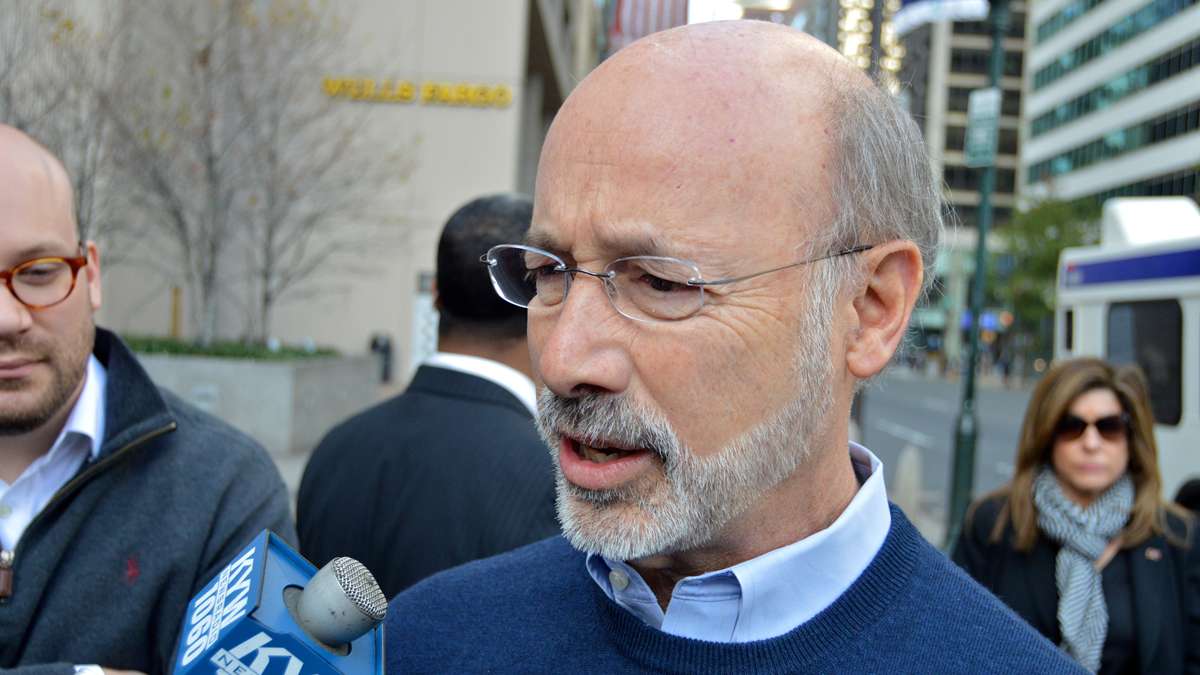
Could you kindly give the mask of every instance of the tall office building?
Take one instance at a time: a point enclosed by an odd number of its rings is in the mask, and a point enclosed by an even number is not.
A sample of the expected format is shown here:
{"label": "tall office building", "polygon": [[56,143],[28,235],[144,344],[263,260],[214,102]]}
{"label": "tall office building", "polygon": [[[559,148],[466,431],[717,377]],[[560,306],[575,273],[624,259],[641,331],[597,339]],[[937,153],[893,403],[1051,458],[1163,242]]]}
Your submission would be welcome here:
{"label": "tall office building", "polygon": [[1033,5],[1030,18],[1031,46],[1027,66],[1024,145],[1020,176],[1022,198],[1103,199],[1115,196],[1198,195],[1197,173],[1200,168],[1200,3],[1190,0],[1047,0]]}
{"label": "tall office building", "polygon": [[[988,87],[991,44],[991,30],[987,21],[941,22],[917,27],[903,37],[905,55],[899,77],[911,112],[923,131],[936,174],[942,175],[946,200],[963,228],[951,228],[933,273],[939,278],[938,293],[917,310],[914,324],[924,332],[931,350],[943,353],[950,364],[957,363],[963,351],[962,328],[974,265],[981,170],[966,166],[965,147],[968,96],[972,90]],[[995,189],[992,195],[993,223],[1000,227],[1009,220],[1016,203],[1017,175],[1021,151],[1019,130],[1022,93],[1022,70],[1026,41],[1026,5],[1022,0],[1010,0],[1010,23],[1004,42],[1005,60],[1002,73],[1002,106],[999,128]],[[995,318],[985,313],[985,323]]]}
{"label": "tall office building", "polygon": [[[990,28],[986,21],[942,22],[920,26],[904,36],[905,58],[900,75],[913,116],[923,128],[928,149],[937,171],[943,175],[947,199],[963,224],[972,227],[976,224],[980,171],[966,167],[964,150],[968,97],[972,90],[987,87],[991,45]],[[1018,129],[1022,94],[1022,65],[1025,48],[1025,2],[1011,1],[1010,6],[1010,24],[1004,44],[1005,56],[1002,81],[1002,101],[995,191],[992,198],[994,223],[1007,222],[1015,203],[1016,175],[1020,150]]]}
{"label": "tall office building", "polygon": [[[878,58],[881,82],[895,93],[899,88],[897,77],[904,54],[903,47],[891,28],[890,18],[900,7],[900,0],[738,0],[744,8],[744,17],[787,24],[806,32],[835,48],[853,63],[864,70],[871,70],[872,41],[878,39],[880,43]],[[883,25],[879,34],[874,33],[872,21],[877,2],[882,3]]]}

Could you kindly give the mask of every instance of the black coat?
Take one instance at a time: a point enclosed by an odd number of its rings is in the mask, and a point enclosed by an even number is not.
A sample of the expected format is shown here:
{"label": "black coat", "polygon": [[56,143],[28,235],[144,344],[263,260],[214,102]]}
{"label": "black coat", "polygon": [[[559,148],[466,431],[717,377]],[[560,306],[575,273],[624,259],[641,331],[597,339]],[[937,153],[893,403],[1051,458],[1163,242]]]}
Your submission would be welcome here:
{"label": "black coat", "polygon": [[475,559],[497,554],[558,533],[555,515],[553,465],[548,449],[538,436],[529,410],[507,390],[485,379],[447,369],[421,366],[405,392],[340,424],[322,440],[306,467],[298,496],[297,518],[301,552],[319,567],[336,555],[357,558],[372,571],[389,598],[428,575]]}
{"label": "black coat", "polygon": [[[1199,532],[1193,532],[1186,548],[1169,543],[1163,535],[1156,535],[1134,548],[1121,550],[1118,555],[1125,556],[1130,569],[1139,672],[1161,674],[1200,673],[1200,549],[1197,545]],[[992,498],[977,505],[959,537],[952,555],[953,560],[1055,644],[1061,644],[1061,633],[1057,618],[1058,597],[1055,576],[1055,566],[1059,545],[1042,535],[1029,553],[1018,552],[1011,544],[1014,534],[1010,523],[1001,542],[991,543],[990,536],[1004,503],[1004,499]],[[1183,536],[1187,531],[1185,522],[1168,511],[1167,527]]]}

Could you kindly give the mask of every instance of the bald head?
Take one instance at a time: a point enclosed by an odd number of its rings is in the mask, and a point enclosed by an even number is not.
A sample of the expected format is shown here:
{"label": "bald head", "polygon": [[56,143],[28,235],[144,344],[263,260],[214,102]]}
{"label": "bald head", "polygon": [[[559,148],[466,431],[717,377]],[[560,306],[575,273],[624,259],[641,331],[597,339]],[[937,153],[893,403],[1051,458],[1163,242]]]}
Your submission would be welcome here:
{"label": "bald head", "polygon": [[798,31],[764,22],[742,21],[690,25],[651,35],[618,52],[587,77],[568,98],[550,130],[544,150],[538,192],[553,191],[564,167],[637,165],[643,180],[658,182],[655,198],[670,201],[676,196],[707,202],[703,207],[715,213],[732,196],[741,202],[754,201],[771,214],[791,216],[793,223],[828,223],[833,215],[830,180],[836,160],[835,136],[840,93],[851,88],[873,89],[871,81],[831,48]]}
{"label": "bald head", "polygon": [[23,212],[38,214],[39,224],[45,227],[70,230],[72,238],[77,239],[77,226],[75,218],[71,181],[62,162],[41,144],[23,132],[11,126],[0,124],[0,212],[14,212],[20,207]]}
{"label": "bald head", "polygon": [[754,88],[792,84],[803,85],[816,81],[819,87],[829,82],[849,81],[858,86],[872,86],[868,77],[831,47],[807,34],[781,25],[759,21],[724,21],[688,25],[652,34],[622,50],[599,67],[595,74],[602,77],[607,70],[631,69],[654,70],[678,68],[677,73],[708,81],[719,86],[728,79],[739,80]]}
{"label": "bald head", "polygon": [[895,99],[836,51],[808,35],[783,26],[757,21],[733,21],[690,25],[650,35],[618,52],[582,81],[563,106],[548,135],[540,164],[534,218],[536,224],[554,204],[542,197],[560,194],[568,172],[594,166],[586,180],[596,201],[607,204],[598,175],[606,167],[639,171],[638,180],[654,183],[651,208],[686,200],[705,213],[728,212],[730,204],[753,205],[759,214],[740,213],[756,225],[776,216],[803,230],[809,252],[831,251],[896,239],[916,243],[926,267],[932,264],[941,237],[943,204],[940,183],[932,172],[920,129]]}

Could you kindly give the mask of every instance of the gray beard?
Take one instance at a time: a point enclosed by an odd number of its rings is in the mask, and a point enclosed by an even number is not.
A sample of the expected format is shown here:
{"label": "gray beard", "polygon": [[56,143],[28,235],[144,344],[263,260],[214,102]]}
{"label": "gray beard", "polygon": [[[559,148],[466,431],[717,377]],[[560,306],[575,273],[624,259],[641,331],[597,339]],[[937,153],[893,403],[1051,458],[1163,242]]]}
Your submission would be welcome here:
{"label": "gray beard", "polygon": [[[832,404],[832,364],[829,358],[829,340],[818,332],[829,323],[810,316],[812,330],[806,330],[790,376],[796,381],[796,394],[790,403],[710,457],[700,457],[683,444],[662,415],[636,404],[626,395],[588,393],[574,398],[559,397],[546,387],[539,396],[538,428],[555,461],[557,485],[557,512],[565,537],[579,550],[596,553],[613,560],[629,560],[694,549],[712,541],[725,526],[756,504],[763,494],[796,472],[812,453],[811,439]],[[598,444],[647,448],[661,460],[665,479],[642,479],[613,490],[589,490],[566,481],[558,461],[559,438],[563,435]]]}

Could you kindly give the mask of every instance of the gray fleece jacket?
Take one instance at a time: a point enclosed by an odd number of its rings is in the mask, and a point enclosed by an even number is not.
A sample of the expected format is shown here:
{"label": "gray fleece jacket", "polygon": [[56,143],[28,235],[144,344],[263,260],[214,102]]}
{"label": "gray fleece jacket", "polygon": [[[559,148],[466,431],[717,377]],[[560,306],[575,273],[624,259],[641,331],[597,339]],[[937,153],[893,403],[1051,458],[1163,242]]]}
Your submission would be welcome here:
{"label": "gray fleece jacket", "polygon": [[119,337],[97,328],[94,353],[107,370],[106,430],[100,454],[63,487],[27,528],[14,550],[12,596],[0,601],[0,673],[19,675],[72,675],[74,663],[158,673],[168,672],[187,603],[211,576],[260,531],[268,527],[294,544],[287,494],[279,473],[263,449],[247,436],[156,387]]}

